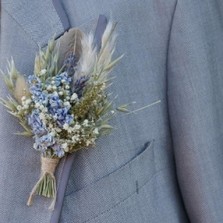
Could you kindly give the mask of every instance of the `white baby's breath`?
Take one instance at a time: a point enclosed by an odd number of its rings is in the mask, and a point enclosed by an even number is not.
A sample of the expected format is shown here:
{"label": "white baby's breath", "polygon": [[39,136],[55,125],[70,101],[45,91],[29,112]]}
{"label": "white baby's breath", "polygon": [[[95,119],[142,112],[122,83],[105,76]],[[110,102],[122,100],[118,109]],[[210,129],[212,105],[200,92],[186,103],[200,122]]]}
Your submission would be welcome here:
{"label": "white baby's breath", "polygon": [[65,101],[67,102],[64,102],[64,106],[68,107],[69,109],[71,106],[71,105],[69,101]]}
{"label": "white baby's breath", "polygon": [[75,134],[76,135],[72,136],[72,140],[74,143],[79,141],[80,138],[79,135]]}
{"label": "white baby's breath", "polygon": [[45,75],[47,71],[46,69],[42,69],[40,72],[40,76]]}
{"label": "white baby's breath", "polygon": [[66,122],[63,126],[63,129],[68,130],[69,126]]}
{"label": "white baby's breath", "polygon": [[94,134],[98,135],[99,133],[98,128],[95,128],[93,132]]}
{"label": "white baby's breath", "polygon": [[73,93],[71,97],[71,101],[73,101],[77,99],[78,97],[79,96],[75,93]]}
{"label": "white baby's breath", "polygon": [[52,89],[52,85],[48,85],[47,88],[48,91],[51,91]]}
{"label": "white baby's breath", "polygon": [[86,118],[83,123],[83,126],[87,127],[89,122]]}
{"label": "white baby's breath", "polygon": [[79,130],[81,127],[82,126],[78,124],[77,123],[74,127],[75,130]]}

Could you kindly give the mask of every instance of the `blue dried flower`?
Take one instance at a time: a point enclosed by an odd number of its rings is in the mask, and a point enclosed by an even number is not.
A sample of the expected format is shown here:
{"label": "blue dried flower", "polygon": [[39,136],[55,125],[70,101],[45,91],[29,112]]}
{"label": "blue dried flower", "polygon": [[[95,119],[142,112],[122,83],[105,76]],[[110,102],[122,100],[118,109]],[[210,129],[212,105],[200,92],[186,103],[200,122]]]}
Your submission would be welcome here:
{"label": "blue dried flower", "polygon": [[67,72],[62,72],[64,73],[59,74],[54,77],[54,80],[55,84],[57,87],[61,85],[62,83],[67,84],[69,85],[71,81],[71,77],[69,76]]}
{"label": "blue dried flower", "polygon": [[56,143],[57,144],[55,144],[51,147],[53,150],[55,155],[59,157],[63,157],[65,154],[65,153],[61,145]]}
{"label": "blue dried flower", "polygon": [[57,108],[55,115],[54,113],[54,117],[56,117],[56,119],[61,121],[64,120],[67,114],[68,110],[67,108],[59,108],[58,110]]}
{"label": "blue dried flower", "polygon": [[55,140],[53,136],[51,135],[53,134],[48,133],[47,134],[40,137],[36,137],[35,140],[35,146],[34,148],[43,152],[47,150],[47,148],[53,146],[55,144]]}
{"label": "blue dried flower", "polygon": [[41,86],[41,81],[37,76],[33,75],[29,75],[28,77],[28,81],[29,85],[32,85]]}
{"label": "blue dried flower", "polygon": [[39,103],[45,105],[48,103],[48,96],[43,90],[43,88],[42,83],[40,79],[34,75],[29,75],[28,80],[29,86],[29,90],[32,95],[32,98],[35,103]]}
{"label": "blue dried flower", "polygon": [[85,87],[87,82],[89,79],[89,77],[83,76],[81,77],[77,80],[74,82],[73,87],[73,92],[77,94],[78,96],[79,99],[81,97],[83,92],[83,88]]}
{"label": "blue dried flower", "polygon": [[50,94],[49,97],[49,109],[56,108],[56,109],[62,106],[60,105],[62,104],[60,99],[58,95],[59,94]]}
{"label": "blue dried flower", "polygon": [[47,131],[45,126],[39,116],[39,112],[41,112],[37,109],[36,109],[32,111],[31,115],[28,116],[28,123],[31,127],[32,128],[32,132],[36,135],[40,136],[46,133],[46,131]]}
{"label": "blue dried flower", "polygon": [[73,116],[69,114],[67,114],[64,121],[65,121],[64,125],[65,123],[69,125],[71,124],[73,120]]}
{"label": "blue dried flower", "polygon": [[43,105],[47,105],[48,101],[48,95],[45,93],[41,91],[33,91],[32,93],[33,97],[33,101],[36,103],[39,103]]}
{"label": "blue dried flower", "polygon": [[69,54],[64,61],[64,64],[63,65],[66,71],[69,75],[73,75],[75,72],[75,68],[77,64],[78,60],[78,59],[73,52]]}
{"label": "blue dried flower", "polygon": [[42,84],[40,79],[34,75],[29,75],[28,78],[28,83],[30,87],[30,92],[32,93],[38,91],[42,91]]}
{"label": "blue dried flower", "polygon": [[69,109],[66,107],[62,108],[60,108],[56,110],[54,114],[54,117],[57,121],[57,125],[58,123],[59,127],[62,127],[66,122],[66,124],[70,124],[72,122],[73,118],[73,116],[68,113]]}

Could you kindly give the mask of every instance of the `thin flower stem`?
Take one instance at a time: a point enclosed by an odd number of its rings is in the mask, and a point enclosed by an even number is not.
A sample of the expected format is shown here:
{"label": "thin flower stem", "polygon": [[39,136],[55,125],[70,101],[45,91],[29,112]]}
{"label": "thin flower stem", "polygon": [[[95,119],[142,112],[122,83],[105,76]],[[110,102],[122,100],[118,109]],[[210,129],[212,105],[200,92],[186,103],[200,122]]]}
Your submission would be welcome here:
{"label": "thin flower stem", "polygon": [[159,101],[156,101],[150,104],[140,108],[132,111],[128,113],[127,114],[127,115],[138,112],[139,111],[143,110],[152,106],[161,102],[161,100],[157,100]]}

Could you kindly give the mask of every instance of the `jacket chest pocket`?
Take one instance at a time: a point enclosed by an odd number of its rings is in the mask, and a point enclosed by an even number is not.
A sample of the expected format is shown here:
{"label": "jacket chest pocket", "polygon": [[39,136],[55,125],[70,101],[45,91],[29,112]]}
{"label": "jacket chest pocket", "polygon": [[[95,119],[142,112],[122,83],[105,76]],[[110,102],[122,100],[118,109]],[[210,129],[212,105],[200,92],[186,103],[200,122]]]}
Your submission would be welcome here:
{"label": "jacket chest pocket", "polygon": [[64,198],[64,202],[61,219],[61,222],[72,222],[71,219],[75,219],[75,222],[91,222],[91,220],[95,219],[101,215],[119,207],[119,205],[131,199],[136,195],[141,193],[150,180],[156,172],[154,157],[154,149],[155,141],[151,140],[150,142],[146,144],[143,150],[135,157],[115,171],[105,176],[99,180],[89,185],[78,191],[69,194]]}

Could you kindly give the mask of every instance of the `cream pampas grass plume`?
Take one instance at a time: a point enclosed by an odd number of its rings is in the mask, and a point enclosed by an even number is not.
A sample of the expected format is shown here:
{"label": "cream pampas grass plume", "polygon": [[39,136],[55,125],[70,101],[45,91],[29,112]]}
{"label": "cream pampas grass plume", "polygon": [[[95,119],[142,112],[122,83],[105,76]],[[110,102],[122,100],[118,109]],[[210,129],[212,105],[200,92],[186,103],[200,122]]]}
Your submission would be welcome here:
{"label": "cream pampas grass plume", "polygon": [[81,77],[82,76],[89,76],[91,73],[93,69],[97,56],[96,48],[94,48],[93,43],[93,34],[91,33],[88,35],[84,35],[81,41],[82,50],[81,55],[79,62],[77,73],[77,78]]}

